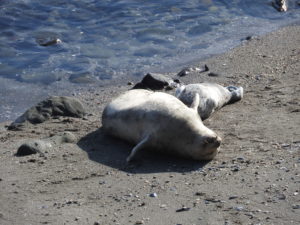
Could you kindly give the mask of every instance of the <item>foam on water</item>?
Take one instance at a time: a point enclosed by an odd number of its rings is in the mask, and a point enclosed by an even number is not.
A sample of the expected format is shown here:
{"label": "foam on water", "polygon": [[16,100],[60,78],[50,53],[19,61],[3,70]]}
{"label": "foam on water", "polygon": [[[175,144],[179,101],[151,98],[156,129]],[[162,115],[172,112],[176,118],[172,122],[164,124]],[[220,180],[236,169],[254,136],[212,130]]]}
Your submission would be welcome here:
{"label": "foam on water", "polygon": [[[290,23],[300,20],[300,9],[295,0],[290,0],[289,11],[285,13],[278,13],[267,1],[257,0],[188,0],[184,1],[174,0],[103,0],[99,1],[91,0],[72,1],[54,0],[1,0],[0,5],[0,76],[22,82],[50,84],[57,81],[86,82],[102,82],[124,76],[132,75],[140,76],[148,72],[177,72],[181,67],[207,56],[220,53],[239,44],[241,39],[251,35],[259,35]],[[44,47],[39,44],[39,40],[50,40],[56,38],[61,39],[63,43]]]}

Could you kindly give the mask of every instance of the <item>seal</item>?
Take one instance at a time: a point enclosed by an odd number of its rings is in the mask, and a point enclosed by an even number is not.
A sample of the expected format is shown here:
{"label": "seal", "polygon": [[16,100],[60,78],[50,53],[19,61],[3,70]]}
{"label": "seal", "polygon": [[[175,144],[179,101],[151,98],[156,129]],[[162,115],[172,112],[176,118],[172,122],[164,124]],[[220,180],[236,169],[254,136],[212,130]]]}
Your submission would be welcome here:
{"label": "seal", "polygon": [[243,87],[238,87],[232,86],[224,87],[218,84],[214,83],[199,83],[197,84],[193,84],[183,85],[176,89],[175,96],[188,106],[192,105],[195,95],[198,94],[200,99],[198,107],[198,112],[202,120],[209,118],[212,113],[217,110],[223,107],[224,105],[231,104],[242,99],[243,97]]}
{"label": "seal", "polygon": [[122,139],[135,145],[127,159],[127,162],[131,161],[138,151],[145,148],[154,149],[158,152],[164,152],[181,156],[197,160],[212,160],[216,154],[221,143],[221,139],[216,133],[205,126],[202,121],[197,112],[199,101],[199,94],[195,95],[193,102],[189,108],[173,95],[161,92],[156,92],[140,89],[134,89],[126,92],[109,103],[105,108],[102,115],[102,126],[104,131],[108,134]]}

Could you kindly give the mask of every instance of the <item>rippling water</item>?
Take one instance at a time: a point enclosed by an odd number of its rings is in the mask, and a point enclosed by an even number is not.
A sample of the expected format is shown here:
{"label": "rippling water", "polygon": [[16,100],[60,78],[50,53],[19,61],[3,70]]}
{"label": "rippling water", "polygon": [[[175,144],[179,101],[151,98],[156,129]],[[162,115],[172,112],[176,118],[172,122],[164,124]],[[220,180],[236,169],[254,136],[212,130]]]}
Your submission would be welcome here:
{"label": "rippling water", "polygon": [[[295,21],[300,21],[300,7],[295,1],[290,0],[289,12],[279,13],[270,5],[268,0],[166,0],[162,1],[154,0],[80,0],[76,1],[56,0],[0,0],[0,76],[24,82],[49,84],[55,81],[88,82],[96,80],[100,82],[118,77],[131,75],[140,76],[147,72],[160,71],[178,71],[182,66],[204,57],[223,52],[239,43],[241,39],[249,35],[259,35]],[[62,43],[46,46],[40,46],[40,41],[50,40],[60,38]]]}

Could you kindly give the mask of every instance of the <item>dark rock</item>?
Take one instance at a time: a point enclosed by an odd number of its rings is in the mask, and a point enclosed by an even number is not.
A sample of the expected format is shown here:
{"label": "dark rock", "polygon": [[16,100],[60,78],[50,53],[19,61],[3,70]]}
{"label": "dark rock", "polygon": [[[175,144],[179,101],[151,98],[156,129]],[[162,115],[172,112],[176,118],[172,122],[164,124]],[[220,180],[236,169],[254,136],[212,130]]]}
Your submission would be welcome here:
{"label": "dark rock", "polygon": [[43,154],[48,147],[50,147],[51,144],[47,142],[40,140],[37,140],[33,141],[29,141],[23,144],[19,147],[17,151],[16,156],[24,156],[38,153]]}
{"label": "dark rock", "polygon": [[35,38],[37,43],[41,46],[45,46],[44,47],[58,44],[62,42],[58,37],[58,34],[57,34],[53,32],[40,32],[38,33],[37,33]]}
{"label": "dark rock", "polygon": [[252,40],[253,38],[253,36],[248,36],[244,39],[248,40]]}
{"label": "dark rock", "polygon": [[34,124],[42,123],[51,118],[52,117],[61,116],[65,116],[81,118],[86,114],[85,110],[81,102],[75,98],[62,96],[63,97],[52,96],[27,110],[27,111],[13,122],[8,128],[10,130],[14,130],[23,125],[27,122]]}
{"label": "dark rock", "polygon": [[165,88],[171,88],[177,87],[177,84],[169,77],[165,75],[154,73],[148,73],[143,77],[142,81],[136,84],[132,89],[146,89],[157,90],[161,90]]}

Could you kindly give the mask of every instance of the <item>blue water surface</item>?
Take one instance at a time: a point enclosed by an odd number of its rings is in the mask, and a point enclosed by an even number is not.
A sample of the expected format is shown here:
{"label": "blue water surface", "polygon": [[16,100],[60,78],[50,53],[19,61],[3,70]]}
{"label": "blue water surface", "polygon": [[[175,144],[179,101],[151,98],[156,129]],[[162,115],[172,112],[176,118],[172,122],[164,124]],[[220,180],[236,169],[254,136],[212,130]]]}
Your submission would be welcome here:
{"label": "blue water surface", "polygon": [[[0,0],[0,76],[26,82],[39,82],[48,84],[52,82],[61,80],[80,81],[79,77],[86,77],[100,81],[127,75],[140,76],[147,72],[164,71],[174,72],[183,66],[207,56],[223,52],[239,43],[241,39],[249,35],[258,35],[300,19],[300,8],[295,1],[290,0],[289,12],[280,13],[270,5],[269,0],[166,0],[162,1],[154,0],[79,0],[75,1],[55,0]],[[57,38],[63,40],[61,44],[46,46],[39,45],[39,40],[50,40]]]}

